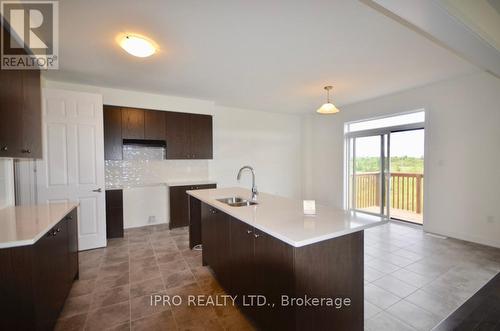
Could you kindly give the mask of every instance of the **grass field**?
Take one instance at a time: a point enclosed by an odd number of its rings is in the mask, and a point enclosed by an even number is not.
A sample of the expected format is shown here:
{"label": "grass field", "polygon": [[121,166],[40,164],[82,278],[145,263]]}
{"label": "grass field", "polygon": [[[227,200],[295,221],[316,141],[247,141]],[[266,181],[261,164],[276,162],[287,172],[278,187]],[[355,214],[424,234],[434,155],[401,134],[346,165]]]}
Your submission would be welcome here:
{"label": "grass field", "polygon": [[[391,157],[391,172],[414,173],[423,174],[424,169],[424,158],[408,157]],[[363,157],[359,158],[356,158],[356,173],[369,172],[376,172],[380,170],[380,158],[376,157]]]}

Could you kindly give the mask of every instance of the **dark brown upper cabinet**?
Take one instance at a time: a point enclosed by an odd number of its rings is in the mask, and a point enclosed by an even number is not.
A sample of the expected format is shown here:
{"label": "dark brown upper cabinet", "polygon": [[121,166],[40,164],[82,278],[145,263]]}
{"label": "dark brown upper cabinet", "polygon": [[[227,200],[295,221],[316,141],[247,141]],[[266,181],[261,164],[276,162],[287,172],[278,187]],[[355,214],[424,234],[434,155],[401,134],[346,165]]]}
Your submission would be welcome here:
{"label": "dark brown upper cabinet", "polygon": [[208,115],[192,114],[190,116],[190,147],[192,158],[197,159],[212,159],[213,155],[212,116]]}
{"label": "dark brown upper cabinet", "polygon": [[190,118],[190,114],[174,112],[166,112],[166,140],[167,144],[166,153],[167,159],[188,159],[190,155],[189,123]]}
{"label": "dark brown upper cabinet", "polygon": [[146,143],[155,140],[164,140],[166,144],[166,159],[211,159],[213,155],[213,149],[212,116],[208,115],[161,111],[104,105],[104,128],[105,160],[119,160],[123,159],[122,150],[124,139],[137,140],[133,143],[139,143],[141,139]]}
{"label": "dark brown upper cabinet", "polygon": [[22,113],[23,123],[22,147],[21,151],[23,157],[36,158],[42,158],[42,146],[41,141],[42,135],[41,102],[41,95],[40,74],[40,70],[23,70],[23,109]]}
{"label": "dark brown upper cabinet", "polygon": [[145,111],[141,109],[129,108],[122,108],[122,139],[145,139]]}
{"label": "dark brown upper cabinet", "polygon": [[212,116],[208,115],[194,114],[171,112],[166,112],[166,130],[167,152],[167,159],[210,159],[213,157]]}
{"label": "dark brown upper cabinet", "polygon": [[103,107],[104,121],[104,146],[105,160],[122,160],[123,156],[122,145],[122,111],[121,107],[111,106],[106,105]]}
{"label": "dark brown upper cabinet", "polygon": [[0,70],[0,157],[29,158],[42,158],[41,99],[40,70]]}
{"label": "dark brown upper cabinet", "polygon": [[152,140],[165,140],[166,125],[165,122],[165,112],[161,111],[146,110],[144,111],[145,127],[144,133],[145,139]]}

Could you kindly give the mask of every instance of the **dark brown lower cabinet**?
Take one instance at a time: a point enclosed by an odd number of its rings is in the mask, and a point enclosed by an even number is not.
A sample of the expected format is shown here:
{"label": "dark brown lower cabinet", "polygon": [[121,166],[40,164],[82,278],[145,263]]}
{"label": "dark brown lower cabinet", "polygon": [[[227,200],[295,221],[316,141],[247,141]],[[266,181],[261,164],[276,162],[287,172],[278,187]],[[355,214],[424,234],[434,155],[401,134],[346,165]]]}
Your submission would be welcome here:
{"label": "dark brown lower cabinet", "polygon": [[[203,263],[211,267],[220,283],[228,294],[237,295],[237,302],[242,311],[262,330],[363,330],[363,297],[364,293],[363,268],[363,231],[358,232],[300,247],[294,247],[254,227],[236,219],[200,201],[201,217],[201,229],[203,248]],[[312,298],[349,299],[349,305],[341,308],[326,304],[315,306],[282,305],[283,298],[285,303],[297,298]],[[250,304],[254,295],[262,295],[266,301],[264,305]]]}
{"label": "dark brown lower cabinet", "polygon": [[124,236],[123,213],[123,190],[119,189],[113,190],[106,190],[105,194],[106,202],[106,234],[107,238],[121,238]]}
{"label": "dark brown lower cabinet", "polygon": [[0,249],[0,330],[52,330],[71,288],[74,279],[78,276],[77,214],[75,209],[45,234],[33,245],[10,248]]}
{"label": "dark brown lower cabinet", "polygon": [[202,229],[202,244],[204,248],[207,247],[207,254],[203,254],[203,262],[205,265],[209,264],[217,274],[220,281],[227,284],[231,281],[230,272],[230,257],[227,253],[230,247],[230,239],[229,234],[230,230],[229,223],[229,216],[210,206],[203,204],[201,209]]}
{"label": "dark brown lower cabinet", "polygon": [[189,210],[189,198],[185,191],[191,190],[206,189],[216,188],[216,184],[192,184],[194,185],[176,186],[170,186],[169,189],[170,215],[169,228],[172,229],[173,228],[182,227],[190,225]]}

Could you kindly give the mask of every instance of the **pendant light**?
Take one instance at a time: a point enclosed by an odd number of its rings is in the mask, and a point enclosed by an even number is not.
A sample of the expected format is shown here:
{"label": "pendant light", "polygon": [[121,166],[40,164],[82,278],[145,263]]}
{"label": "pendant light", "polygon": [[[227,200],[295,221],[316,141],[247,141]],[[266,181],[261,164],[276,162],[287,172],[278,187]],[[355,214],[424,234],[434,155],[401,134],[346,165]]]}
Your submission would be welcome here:
{"label": "pendant light", "polygon": [[324,114],[334,114],[339,112],[339,110],[334,104],[330,102],[330,90],[334,89],[333,88],[333,86],[325,86],[324,88],[327,92],[327,103],[323,104],[318,110],[317,108],[317,113]]}

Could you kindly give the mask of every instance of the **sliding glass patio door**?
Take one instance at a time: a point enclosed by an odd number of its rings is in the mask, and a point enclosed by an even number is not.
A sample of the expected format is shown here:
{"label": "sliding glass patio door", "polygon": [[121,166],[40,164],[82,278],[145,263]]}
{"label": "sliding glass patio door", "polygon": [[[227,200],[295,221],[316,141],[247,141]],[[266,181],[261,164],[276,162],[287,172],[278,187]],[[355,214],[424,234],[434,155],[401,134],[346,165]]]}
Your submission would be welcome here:
{"label": "sliding glass patio door", "polygon": [[346,141],[347,165],[345,174],[347,191],[346,198],[348,209],[420,224],[423,223],[423,193],[424,135],[423,122],[349,132],[345,133]]}
{"label": "sliding glass patio door", "polygon": [[424,129],[417,129],[394,132],[390,133],[390,189],[389,193],[390,205],[390,214],[391,218],[419,224],[423,224],[423,195],[424,173]]}
{"label": "sliding glass patio door", "polygon": [[348,142],[349,146],[349,166],[348,185],[350,194],[348,198],[349,202],[349,209],[360,211],[372,214],[387,216],[389,210],[386,204],[387,199],[386,195],[388,182],[387,179],[388,160],[387,156],[388,142],[388,135],[384,134],[378,135],[361,135],[349,138]]}

